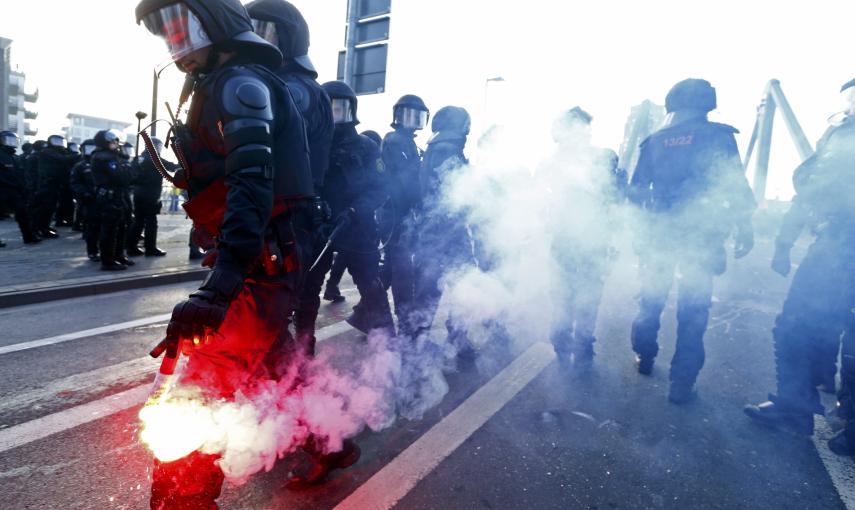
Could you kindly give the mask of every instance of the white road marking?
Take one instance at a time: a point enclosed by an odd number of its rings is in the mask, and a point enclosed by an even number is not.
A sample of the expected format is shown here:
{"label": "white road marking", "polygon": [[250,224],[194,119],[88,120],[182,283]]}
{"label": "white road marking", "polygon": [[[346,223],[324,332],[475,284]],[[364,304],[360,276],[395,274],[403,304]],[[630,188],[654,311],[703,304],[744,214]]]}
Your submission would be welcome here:
{"label": "white road marking", "polygon": [[91,329],[55,336],[47,338],[0,347],[0,355],[42,347],[113,332],[169,321],[172,313],[167,313],[130,321],[118,323]]}
{"label": "white road marking", "polygon": [[839,456],[835,454],[828,448],[827,441],[832,437],[833,433],[825,417],[815,415],[815,431],[812,440],[823,463],[842,502],[848,510],[855,510],[855,462],[850,458]]}
{"label": "white road marking", "polygon": [[388,510],[409,493],[416,485],[513,398],[552,362],[555,356],[552,346],[537,342],[485,385],[477,391],[445,418],[433,427],[338,505],[333,510]]}
{"label": "white road marking", "polygon": [[144,402],[151,390],[150,385],[143,385],[106,398],[36,419],[23,424],[0,430],[0,453],[44,438],[49,436],[93,421],[119,412]]}
{"label": "white road marking", "polygon": [[[164,323],[168,322],[171,317],[171,313],[167,313],[130,321],[108,325],[96,328],[69,333],[42,339],[25,342],[4,346],[0,346],[0,355],[32,349],[66,342],[113,332],[154,324],[161,322]],[[340,291],[343,295],[357,292],[357,288],[347,288]]]}
{"label": "white road marking", "polygon": [[[151,390],[151,384],[144,384],[125,391],[85,404],[74,407],[4,429],[0,429],[0,453],[96,420],[109,416],[145,402]],[[317,342],[322,342],[352,329],[346,322],[341,321],[319,329],[316,333]],[[115,367],[125,365],[125,368],[137,369],[137,363],[142,364],[142,360],[152,361],[150,356],[99,370],[106,374],[115,369]]]}

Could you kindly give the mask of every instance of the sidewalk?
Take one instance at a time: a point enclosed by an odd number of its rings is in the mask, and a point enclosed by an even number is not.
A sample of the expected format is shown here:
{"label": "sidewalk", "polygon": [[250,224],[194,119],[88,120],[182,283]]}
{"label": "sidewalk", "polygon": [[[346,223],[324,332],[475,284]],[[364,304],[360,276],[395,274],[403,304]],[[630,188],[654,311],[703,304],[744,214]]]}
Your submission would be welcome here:
{"label": "sidewalk", "polygon": [[18,291],[74,286],[116,280],[124,280],[155,275],[166,275],[200,269],[199,261],[189,261],[187,242],[191,223],[183,214],[164,214],[159,216],[158,247],[166,251],[167,255],[163,257],[132,257],[136,264],[125,271],[113,272],[101,272],[99,263],[89,261],[86,255],[85,244],[80,234],[66,227],[57,229],[60,239],[45,240],[36,245],[23,245],[16,223],[12,220],[0,220],[0,236],[8,245],[0,250],[0,294]]}

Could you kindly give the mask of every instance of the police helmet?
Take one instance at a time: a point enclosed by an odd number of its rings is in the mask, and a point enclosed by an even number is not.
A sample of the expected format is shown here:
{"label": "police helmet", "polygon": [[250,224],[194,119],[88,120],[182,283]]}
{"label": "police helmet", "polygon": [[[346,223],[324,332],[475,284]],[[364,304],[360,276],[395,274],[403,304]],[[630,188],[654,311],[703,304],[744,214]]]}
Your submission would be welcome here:
{"label": "police helmet", "polygon": [[79,154],[80,153],[80,149],[79,144],[75,142],[68,143],[68,147],[69,151],[75,154]]}
{"label": "police helmet", "polygon": [[47,147],[47,142],[44,140],[38,140],[33,144],[33,148],[34,152],[38,152],[42,150]]}
{"label": "police helmet", "polygon": [[577,106],[573,108],[563,112],[554,121],[552,127],[552,134],[553,140],[557,143],[561,143],[575,139],[578,139],[580,132],[580,128],[584,129],[588,129],[593,119],[591,115],[580,107]]}
{"label": "police helmet", "polygon": [[89,156],[95,151],[96,145],[94,139],[87,139],[82,142],[81,147],[81,152],[84,157]]}
{"label": "police helmet", "polygon": [[310,43],[309,26],[300,11],[291,3],[285,0],[254,0],[245,6],[252,20],[255,33],[280,49],[286,62],[293,62],[314,78],[317,78],[318,74],[308,55]]}
{"label": "police helmet", "polygon": [[211,46],[216,50],[229,52],[233,51],[242,53],[256,63],[275,70],[281,65],[282,55],[277,47],[258,36],[253,30],[252,23],[245,9],[238,0],[143,0],[137,5],[136,12],[137,23],[142,22],[151,33],[165,40],[173,61],[178,61],[194,51]]}
{"label": "police helmet", "polygon": [[701,79],[692,79],[691,78],[679,82],[673,86],[666,96],[665,104],[667,113],[683,110],[693,110],[709,112],[717,108],[716,90],[711,85],[708,81]]}
{"label": "police helmet", "polygon": [[0,146],[12,148],[17,149],[19,145],[19,140],[18,136],[15,132],[9,131],[2,131],[0,134]]}
{"label": "police helmet", "polygon": [[117,150],[120,143],[119,137],[113,130],[103,130],[95,134],[94,143],[99,149],[106,150]]}
{"label": "police helmet", "polygon": [[392,127],[399,127],[412,130],[420,130],[426,127],[429,117],[429,111],[422,99],[418,96],[414,95],[403,95],[393,107],[393,118]]}
{"label": "police helmet", "polygon": [[376,131],[372,130],[366,130],[361,133],[361,135],[365,136],[375,142],[378,146],[382,146],[382,137]]}
{"label": "police helmet", "polygon": [[122,146],[122,154],[126,157],[131,158],[134,154],[134,145],[128,142],[125,142]]}
{"label": "police helmet", "polygon": [[66,148],[67,144],[66,140],[63,136],[59,135],[50,135],[47,140],[47,145],[51,147],[58,148]]}
{"label": "police helmet", "polygon": [[465,139],[469,135],[471,124],[471,118],[467,111],[462,107],[450,106],[445,106],[437,112],[431,124],[433,135],[430,141],[431,143],[440,141]]}
{"label": "police helmet", "polygon": [[356,94],[350,86],[341,81],[332,81],[323,84],[322,87],[329,97],[331,101],[334,120],[336,124],[348,124],[355,125],[359,123],[357,116],[357,109],[358,103]]}

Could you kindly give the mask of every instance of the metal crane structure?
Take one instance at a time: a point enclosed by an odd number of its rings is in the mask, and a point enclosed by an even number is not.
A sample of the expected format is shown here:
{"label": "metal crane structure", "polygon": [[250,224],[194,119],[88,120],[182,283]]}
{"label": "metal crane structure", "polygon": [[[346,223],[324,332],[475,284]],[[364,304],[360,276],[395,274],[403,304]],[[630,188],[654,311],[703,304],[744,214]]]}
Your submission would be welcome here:
{"label": "metal crane structure", "polygon": [[757,118],[745,156],[744,167],[747,172],[756,148],[757,155],[754,170],[753,188],[757,202],[764,202],[767,182],[773,127],[776,111],[780,110],[784,122],[800,156],[802,162],[813,154],[814,149],[807,139],[786,98],[781,87],[779,80],[771,79],[766,86],[763,97],[757,111]]}

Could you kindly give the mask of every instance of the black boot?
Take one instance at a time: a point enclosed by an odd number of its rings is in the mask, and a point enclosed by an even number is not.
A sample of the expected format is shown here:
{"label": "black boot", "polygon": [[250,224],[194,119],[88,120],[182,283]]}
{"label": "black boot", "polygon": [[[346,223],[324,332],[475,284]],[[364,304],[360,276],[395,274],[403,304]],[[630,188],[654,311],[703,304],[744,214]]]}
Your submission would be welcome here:
{"label": "black boot", "polygon": [[46,239],[54,239],[59,237],[58,233],[54,230],[47,228],[49,229],[44,229],[40,231],[38,233],[41,238]]}
{"label": "black boot", "polygon": [[117,271],[126,270],[127,266],[117,261],[106,262],[102,261],[101,269],[107,271]]}
{"label": "black boot", "polygon": [[116,261],[126,266],[131,266],[135,265],[135,262],[131,260],[124,256],[120,257],[116,257]]}
{"label": "black boot", "polygon": [[147,257],[161,257],[166,255],[167,253],[164,251],[157,248],[152,249],[154,250],[146,250],[144,254]]}
{"label": "black boot", "polygon": [[638,373],[644,375],[648,376],[652,374],[655,358],[651,357],[642,357],[641,355],[637,355],[635,361],[637,367]]}
{"label": "black boot", "polygon": [[200,249],[196,247],[191,247],[189,251],[189,256],[187,257],[191,260],[200,260],[204,258],[205,258],[205,252]]}
{"label": "black boot", "polygon": [[139,256],[143,255],[144,252],[137,246],[133,245],[127,247],[126,251],[128,256]]}
{"label": "black boot", "polygon": [[855,445],[849,436],[855,435],[855,433],[848,434],[845,429],[840,431],[828,441],[829,449],[835,454],[843,456],[855,456]]}
{"label": "black boot", "polygon": [[670,387],[668,398],[669,402],[678,405],[684,405],[694,400],[697,396],[696,392],[693,384],[684,383],[672,381]]}
{"label": "black boot", "polygon": [[341,294],[339,288],[335,285],[331,285],[327,284],[323,297],[324,300],[329,301],[333,303],[340,303],[345,301],[345,297]]}
{"label": "black boot", "polygon": [[770,396],[771,400],[757,405],[749,405],[744,407],[744,411],[747,415],[758,423],[770,427],[790,433],[803,436],[809,436],[813,434],[814,430],[813,414],[796,410],[775,402],[775,398]]}
{"label": "black boot", "polygon": [[338,469],[344,469],[351,466],[357,462],[361,455],[361,449],[351,440],[344,440],[342,451],[326,454],[321,454],[311,447],[305,448],[311,457],[311,464],[303,469],[293,472],[288,484],[289,488],[296,489],[309,485],[317,484],[323,482],[332,471]]}

